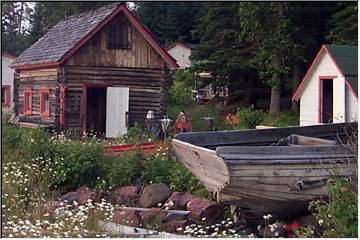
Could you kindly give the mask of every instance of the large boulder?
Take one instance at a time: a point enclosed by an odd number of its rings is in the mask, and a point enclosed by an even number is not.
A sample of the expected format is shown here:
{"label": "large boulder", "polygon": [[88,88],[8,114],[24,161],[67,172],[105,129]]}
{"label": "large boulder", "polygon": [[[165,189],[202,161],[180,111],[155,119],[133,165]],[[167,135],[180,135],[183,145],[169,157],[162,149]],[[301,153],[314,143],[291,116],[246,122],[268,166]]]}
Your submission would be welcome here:
{"label": "large boulder", "polygon": [[174,233],[183,233],[185,231],[185,227],[190,223],[186,220],[183,220],[179,221],[173,221],[165,223],[162,226],[162,230],[167,232]]}
{"label": "large boulder", "polygon": [[113,215],[112,222],[119,224],[121,224],[134,227],[139,227],[141,223],[141,218],[139,212],[135,210],[131,209],[118,209],[116,210],[115,210]]}
{"label": "large boulder", "polygon": [[138,201],[140,194],[140,187],[136,185],[132,186],[127,186],[119,188],[114,192],[114,204],[133,206],[134,206],[137,201]]}
{"label": "large boulder", "polygon": [[73,203],[75,200],[78,204],[82,205],[84,204],[90,199],[94,202],[100,202],[101,200],[101,194],[95,190],[85,187],[81,187],[76,190],[77,191],[71,192],[70,192],[66,194],[60,198],[60,201],[65,201],[69,203]]}
{"label": "large boulder", "polygon": [[139,202],[140,206],[145,208],[154,207],[158,205],[158,203],[163,203],[168,199],[171,194],[171,190],[170,189],[166,184],[162,183],[157,183],[159,184],[154,184],[146,186],[141,194]]}
{"label": "large boulder", "polygon": [[191,212],[191,216],[196,220],[200,221],[205,217],[207,222],[213,222],[223,217],[224,211],[224,207],[222,204],[202,198],[193,198],[192,200],[187,203],[187,210]]}
{"label": "large boulder", "polygon": [[189,193],[181,192],[173,192],[169,198],[166,203],[169,209],[185,210],[188,202],[196,198],[196,197]]}
{"label": "large boulder", "polygon": [[166,212],[165,212],[160,208],[150,208],[149,211],[145,211],[140,213],[141,219],[144,227],[145,226],[147,228],[158,229],[163,223],[166,216]]}

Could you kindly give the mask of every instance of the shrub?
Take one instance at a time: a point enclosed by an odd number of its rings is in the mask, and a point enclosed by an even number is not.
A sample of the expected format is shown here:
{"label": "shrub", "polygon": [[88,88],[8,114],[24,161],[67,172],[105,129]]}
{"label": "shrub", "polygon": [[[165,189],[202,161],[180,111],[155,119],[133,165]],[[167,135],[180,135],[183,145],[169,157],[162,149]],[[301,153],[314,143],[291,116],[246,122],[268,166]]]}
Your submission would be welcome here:
{"label": "shrub", "polygon": [[124,186],[133,184],[138,177],[139,179],[140,171],[140,161],[142,157],[140,153],[130,154],[126,156],[119,158],[111,158],[105,170],[105,178],[109,184],[111,188]]}
{"label": "shrub", "polygon": [[63,181],[58,183],[62,190],[67,191],[72,190],[80,186],[86,185],[91,187],[94,186],[98,176],[102,176],[102,166],[105,162],[104,159],[103,146],[100,144],[92,142],[83,143],[79,142],[67,142],[61,143],[57,142],[52,145],[52,158],[62,163],[59,167],[58,171],[62,170],[66,172],[66,177]]}
{"label": "shrub", "polygon": [[238,109],[236,115],[239,119],[239,123],[237,127],[239,129],[253,129],[263,121],[265,117],[265,113],[264,113],[260,110],[255,110],[253,105],[249,106],[251,107],[243,107]]}
{"label": "shrub", "polygon": [[298,120],[299,118],[297,113],[293,112],[284,112],[279,115],[274,117],[269,115],[267,115],[261,124],[264,125],[278,127],[283,127],[294,126],[298,125]]}
{"label": "shrub", "polygon": [[134,144],[138,144],[147,142],[151,142],[154,141],[154,137],[148,130],[143,128],[142,126],[137,123],[135,123],[134,126],[129,128],[127,132],[127,133],[115,140],[115,142],[120,143]]}
{"label": "shrub", "polygon": [[319,223],[323,228],[323,237],[358,237],[358,209],[357,204],[358,202],[356,189],[353,188],[349,182],[344,179],[338,179],[330,184],[328,191],[329,197],[329,201],[323,201],[319,200],[311,202],[309,206],[310,209],[316,212],[316,217]]}

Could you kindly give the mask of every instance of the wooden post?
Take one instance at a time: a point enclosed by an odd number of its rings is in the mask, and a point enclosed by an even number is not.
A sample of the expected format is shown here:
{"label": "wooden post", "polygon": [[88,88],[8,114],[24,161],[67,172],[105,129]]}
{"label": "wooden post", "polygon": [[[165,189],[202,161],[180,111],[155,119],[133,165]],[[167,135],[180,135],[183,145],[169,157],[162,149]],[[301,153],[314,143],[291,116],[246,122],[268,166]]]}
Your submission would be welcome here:
{"label": "wooden post", "polygon": [[64,84],[61,84],[60,89],[60,128],[63,129],[65,128],[65,94],[66,88]]}

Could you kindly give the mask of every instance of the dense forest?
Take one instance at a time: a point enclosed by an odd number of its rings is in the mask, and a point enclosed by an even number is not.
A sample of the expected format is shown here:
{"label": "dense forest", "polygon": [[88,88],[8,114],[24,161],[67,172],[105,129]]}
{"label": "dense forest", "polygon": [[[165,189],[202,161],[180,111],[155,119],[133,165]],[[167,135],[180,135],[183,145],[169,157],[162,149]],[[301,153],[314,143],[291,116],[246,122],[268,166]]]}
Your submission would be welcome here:
{"label": "dense forest", "polygon": [[[196,71],[203,70],[212,72],[214,85],[228,83],[240,71],[247,69],[254,69],[263,81],[271,90],[270,114],[277,114],[280,110],[280,103],[281,89],[284,84],[294,89],[310,62],[322,44],[340,44],[357,45],[357,2],[138,2],[128,5],[150,30],[158,41],[164,46],[176,41],[199,43],[198,47],[191,57]],[[58,22],[68,16],[99,7],[112,2],[36,2],[2,2],[2,51],[18,55],[36,41],[53,26]]]}

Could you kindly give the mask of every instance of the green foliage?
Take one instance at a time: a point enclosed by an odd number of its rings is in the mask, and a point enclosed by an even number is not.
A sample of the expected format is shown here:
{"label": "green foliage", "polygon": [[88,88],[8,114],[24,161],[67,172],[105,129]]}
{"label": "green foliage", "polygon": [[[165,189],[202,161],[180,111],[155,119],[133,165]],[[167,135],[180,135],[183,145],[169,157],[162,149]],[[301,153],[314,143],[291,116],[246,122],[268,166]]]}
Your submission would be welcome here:
{"label": "green foliage", "polygon": [[198,17],[198,14],[201,8],[202,3],[196,2],[136,2],[136,14],[151,31],[157,40],[162,44],[168,44],[176,41],[191,42],[191,44],[195,40],[191,34]]}
{"label": "green foliage", "polygon": [[251,107],[243,107],[238,109],[236,114],[240,121],[237,127],[239,129],[253,129],[262,122],[265,118],[265,113],[260,110],[255,110],[253,105],[249,106]]}
{"label": "green foliage", "polygon": [[330,185],[328,190],[329,198],[328,202],[320,200],[311,202],[309,206],[310,209],[316,212],[316,217],[320,224],[323,228],[323,237],[358,237],[358,201],[356,189],[347,181],[344,179],[337,179],[332,183]]}
{"label": "green foliage", "polygon": [[58,183],[58,186],[62,188],[62,190],[67,191],[72,190],[80,186],[86,185],[90,186],[94,186],[98,176],[102,174],[101,168],[104,163],[103,146],[99,144],[91,142],[84,143],[78,142],[70,142],[60,143],[58,142],[51,145],[52,149],[52,158],[62,163],[57,170],[60,171],[62,170],[66,172],[66,177],[63,181]]}
{"label": "green foliage", "polygon": [[140,153],[128,155],[120,158],[115,158],[107,159],[110,161],[106,165],[104,173],[104,177],[107,181],[110,187],[113,188],[134,184],[135,181],[139,178],[141,169],[140,162],[142,157]]}
{"label": "green foliage", "polygon": [[298,121],[299,117],[297,113],[293,112],[284,112],[277,116],[266,115],[264,119],[261,124],[262,125],[277,127],[281,127],[296,126],[298,125]]}
{"label": "green foliage", "polygon": [[149,142],[153,142],[154,140],[154,136],[146,129],[145,129],[140,125],[136,122],[135,122],[134,126],[130,127],[127,132],[127,133],[121,136],[114,141],[118,143],[136,144]]}
{"label": "green foliage", "polygon": [[174,167],[174,163],[165,153],[164,155],[156,154],[157,155],[150,156],[143,159],[141,163],[142,166],[141,175],[142,182],[149,184],[150,183],[164,183],[169,184],[171,177],[170,173],[171,175],[172,168]]}
{"label": "green foliage", "polygon": [[[146,184],[158,182],[162,182],[167,184],[177,191],[188,191],[200,196],[208,196],[207,192],[204,188],[191,173],[187,171],[183,165],[176,160],[175,156],[168,147],[164,148],[158,147],[156,154],[146,157],[139,152],[133,153],[119,157],[105,157],[103,151],[103,145],[99,143],[94,139],[87,141],[74,141],[53,136],[51,137],[44,129],[29,129],[14,127],[7,124],[3,125],[2,160],[4,164],[9,164],[7,176],[16,185],[11,185],[11,193],[17,193],[19,197],[24,197],[24,189],[27,188],[28,199],[35,198],[35,191],[37,198],[53,194],[51,190],[60,190],[64,192],[70,191],[84,185],[105,190],[137,183],[142,183]],[[13,173],[10,167],[12,164],[18,168],[18,171],[27,174],[13,177]],[[16,177],[26,177],[28,182],[22,186],[19,181]],[[33,195],[29,195],[29,191],[32,187],[30,183],[36,185]],[[36,171],[31,170],[32,164],[37,167]]]}
{"label": "green foliage", "polygon": [[326,37],[327,41],[331,43],[337,44],[352,45],[357,45],[358,41],[357,37],[358,33],[357,18],[358,20],[358,5],[354,2],[338,2],[337,5],[337,9],[333,13],[329,22],[329,31]]}
{"label": "green foliage", "polygon": [[168,107],[167,111],[169,116],[175,119],[180,111],[186,106],[191,103],[191,92],[192,88],[195,84],[195,79],[194,74],[188,71],[181,70],[177,70],[173,76],[172,81],[170,88],[168,92],[167,101]]}

